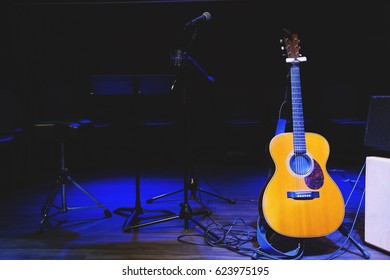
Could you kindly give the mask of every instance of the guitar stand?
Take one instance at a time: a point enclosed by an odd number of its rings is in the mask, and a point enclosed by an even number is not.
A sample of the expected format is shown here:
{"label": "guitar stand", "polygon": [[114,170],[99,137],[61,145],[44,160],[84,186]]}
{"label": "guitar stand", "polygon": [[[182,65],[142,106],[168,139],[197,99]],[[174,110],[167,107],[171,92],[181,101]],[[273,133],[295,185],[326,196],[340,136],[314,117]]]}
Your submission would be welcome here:
{"label": "guitar stand", "polygon": [[343,226],[342,224],[338,229],[340,233],[341,233],[350,240],[353,245],[360,251],[365,259],[370,259],[370,255],[369,252],[366,251],[363,246],[354,239]]}
{"label": "guitar stand", "polygon": [[[49,220],[50,219],[59,214],[64,214],[70,211],[75,210],[85,209],[92,208],[96,208],[101,207],[104,211],[105,217],[111,217],[112,215],[110,211],[99,201],[95,197],[79,184],[71,177],[69,169],[65,167],[64,152],[64,141],[62,140],[60,144],[60,155],[61,165],[59,173],[54,189],[49,193],[43,206],[42,205],[41,213],[42,219],[37,229],[37,233],[42,233],[45,226],[51,227]],[[97,204],[95,205],[88,206],[70,207],[67,205],[67,201],[66,188],[71,184],[76,187]],[[61,191],[61,206],[55,205],[54,201],[60,191]],[[58,211],[49,215],[52,208],[58,209]]]}

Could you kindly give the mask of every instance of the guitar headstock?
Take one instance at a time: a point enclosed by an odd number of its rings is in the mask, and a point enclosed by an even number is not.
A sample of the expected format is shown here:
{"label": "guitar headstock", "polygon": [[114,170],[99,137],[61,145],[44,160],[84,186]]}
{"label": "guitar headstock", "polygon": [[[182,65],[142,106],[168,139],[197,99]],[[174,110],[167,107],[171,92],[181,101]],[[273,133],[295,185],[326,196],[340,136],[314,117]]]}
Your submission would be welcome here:
{"label": "guitar headstock", "polygon": [[281,41],[282,44],[283,42],[282,50],[286,51],[285,52],[285,56],[287,56],[286,61],[286,62],[290,63],[295,62],[301,62],[306,61],[306,57],[302,56],[300,52],[301,47],[300,46],[300,39],[299,39],[297,34],[295,33],[290,33],[289,31],[285,30],[284,30],[286,34],[284,37]]}

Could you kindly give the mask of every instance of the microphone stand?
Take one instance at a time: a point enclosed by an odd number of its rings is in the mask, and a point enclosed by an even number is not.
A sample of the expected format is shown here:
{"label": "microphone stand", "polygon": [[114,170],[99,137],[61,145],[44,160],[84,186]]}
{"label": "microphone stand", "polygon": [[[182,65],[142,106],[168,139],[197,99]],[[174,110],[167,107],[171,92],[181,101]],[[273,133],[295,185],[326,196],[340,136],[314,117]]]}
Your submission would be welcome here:
{"label": "microphone stand", "polygon": [[[174,83],[172,86],[172,90],[176,90],[181,92],[184,118],[185,119],[184,152],[186,163],[185,165],[186,169],[184,173],[184,187],[183,189],[156,196],[146,201],[147,203],[151,203],[156,200],[162,198],[184,191],[184,205],[188,206],[188,196],[187,192],[191,191],[191,199],[196,199],[196,192],[199,191],[226,201],[233,204],[237,201],[208,191],[199,187],[198,184],[198,180],[194,175],[194,159],[192,151],[192,138],[190,99],[187,89],[187,80],[189,73],[189,66],[192,65],[196,67],[201,73],[205,75],[210,82],[214,82],[214,78],[206,73],[206,72],[192,57],[187,54],[189,52],[178,49],[172,57],[173,65],[177,70],[176,78]],[[197,33],[197,29],[194,29],[189,46],[191,45],[195,38]]]}

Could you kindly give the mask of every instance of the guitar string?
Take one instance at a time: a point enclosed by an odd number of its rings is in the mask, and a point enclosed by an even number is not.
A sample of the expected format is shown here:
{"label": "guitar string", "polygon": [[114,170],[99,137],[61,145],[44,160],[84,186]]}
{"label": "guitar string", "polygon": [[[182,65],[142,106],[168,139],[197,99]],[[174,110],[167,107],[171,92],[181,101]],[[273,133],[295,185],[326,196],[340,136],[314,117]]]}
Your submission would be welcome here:
{"label": "guitar string", "polygon": [[[303,159],[300,151],[303,151],[305,147],[303,146],[305,143],[304,139],[305,135],[301,135],[301,127],[296,127],[302,125],[303,125],[302,119],[303,117],[303,109],[301,95],[300,78],[299,71],[298,62],[292,63],[291,72],[291,77],[292,99],[292,105],[293,127],[293,132],[294,154],[295,168],[299,175],[303,172]],[[303,180],[304,180],[301,176],[297,176],[296,184],[296,188],[298,191],[303,189],[304,184]],[[296,130],[299,128],[299,131]]]}
{"label": "guitar string", "polygon": [[[293,61],[291,68],[291,77],[292,99],[292,104],[293,126],[294,130],[293,134],[294,152],[295,159],[296,163],[295,167],[298,171],[298,175],[296,181],[296,191],[303,191],[307,190],[307,186],[305,182],[305,174],[309,171],[310,163],[307,162],[308,158],[306,156],[307,152],[306,141],[306,135],[304,125],[304,118],[302,97],[301,86],[300,74],[299,61]],[[299,212],[305,217],[313,213],[308,212],[309,209],[307,207],[303,207]],[[306,221],[306,219],[300,219],[302,222]],[[315,162],[311,162],[312,166]]]}

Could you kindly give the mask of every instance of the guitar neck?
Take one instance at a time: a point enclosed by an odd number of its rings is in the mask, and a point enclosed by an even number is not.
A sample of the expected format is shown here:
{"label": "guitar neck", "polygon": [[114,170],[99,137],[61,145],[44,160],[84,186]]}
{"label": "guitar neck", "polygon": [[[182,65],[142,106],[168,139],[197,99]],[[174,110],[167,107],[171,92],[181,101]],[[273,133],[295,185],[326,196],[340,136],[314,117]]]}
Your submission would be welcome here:
{"label": "guitar neck", "polygon": [[302,100],[301,87],[300,73],[299,62],[295,62],[291,64],[290,72],[291,90],[292,112],[293,136],[294,152],[297,154],[302,154],[306,153],[306,145],[305,134],[304,121]]}

